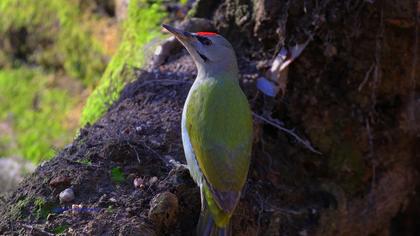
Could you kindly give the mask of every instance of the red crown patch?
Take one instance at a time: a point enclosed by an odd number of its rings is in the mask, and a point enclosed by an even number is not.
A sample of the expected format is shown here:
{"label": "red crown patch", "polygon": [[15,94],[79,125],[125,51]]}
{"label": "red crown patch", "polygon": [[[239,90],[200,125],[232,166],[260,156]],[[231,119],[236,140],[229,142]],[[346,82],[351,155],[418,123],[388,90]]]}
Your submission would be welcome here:
{"label": "red crown patch", "polygon": [[217,35],[217,33],[211,32],[196,32],[197,35],[204,36],[213,36]]}

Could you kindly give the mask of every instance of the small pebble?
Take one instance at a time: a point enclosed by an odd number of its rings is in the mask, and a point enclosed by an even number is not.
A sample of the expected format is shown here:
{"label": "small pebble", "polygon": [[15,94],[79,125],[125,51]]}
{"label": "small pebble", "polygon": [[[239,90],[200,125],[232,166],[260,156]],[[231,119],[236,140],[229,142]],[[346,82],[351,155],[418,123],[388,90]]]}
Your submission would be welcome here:
{"label": "small pebble", "polygon": [[307,236],[308,234],[309,233],[305,230],[303,230],[299,232],[299,236]]}
{"label": "small pebble", "polygon": [[60,203],[67,203],[73,201],[75,197],[74,192],[72,188],[68,188],[64,190],[59,194],[59,197]]}
{"label": "small pebble", "polygon": [[177,221],[178,210],[179,206],[178,199],[176,195],[170,192],[163,192],[158,194],[151,200],[150,205],[148,216],[151,221],[159,227],[169,228],[172,225]]}
{"label": "small pebble", "polygon": [[158,181],[158,178],[156,176],[152,177],[149,181],[149,185],[152,185]]}
{"label": "small pebble", "polygon": [[49,184],[52,188],[56,188],[61,186],[66,187],[70,186],[71,180],[71,178],[67,176],[63,175],[59,175],[61,176],[57,176],[50,180]]}
{"label": "small pebble", "polygon": [[114,197],[110,197],[112,198],[109,198],[109,201],[113,203],[116,203],[117,201]]}
{"label": "small pebble", "polygon": [[144,186],[144,182],[143,178],[139,177],[138,177],[134,179],[133,183],[135,188],[143,188]]}
{"label": "small pebble", "polygon": [[79,213],[83,207],[83,205],[81,204],[72,204],[72,213],[75,214]]}

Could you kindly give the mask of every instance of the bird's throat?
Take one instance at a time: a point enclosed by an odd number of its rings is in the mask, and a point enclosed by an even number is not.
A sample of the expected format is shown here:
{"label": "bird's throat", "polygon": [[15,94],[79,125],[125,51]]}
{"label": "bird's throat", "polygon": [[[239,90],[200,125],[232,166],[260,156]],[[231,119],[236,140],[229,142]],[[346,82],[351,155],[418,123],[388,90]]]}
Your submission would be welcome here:
{"label": "bird's throat", "polygon": [[211,64],[209,63],[205,65],[197,65],[197,75],[196,80],[207,79],[212,79],[221,80],[228,79],[236,81],[238,81],[239,74],[238,69],[236,64],[231,66],[223,65]]}

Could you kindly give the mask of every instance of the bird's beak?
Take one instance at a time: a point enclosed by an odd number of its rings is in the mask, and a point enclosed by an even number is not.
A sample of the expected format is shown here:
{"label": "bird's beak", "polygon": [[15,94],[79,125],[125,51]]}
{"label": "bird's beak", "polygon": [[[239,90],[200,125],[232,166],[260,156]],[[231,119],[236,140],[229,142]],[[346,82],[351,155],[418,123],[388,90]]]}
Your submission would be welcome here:
{"label": "bird's beak", "polygon": [[181,30],[165,24],[163,24],[162,27],[164,28],[174,35],[180,42],[184,44],[189,44],[191,41],[192,43],[193,38],[192,34],[186,31]]}

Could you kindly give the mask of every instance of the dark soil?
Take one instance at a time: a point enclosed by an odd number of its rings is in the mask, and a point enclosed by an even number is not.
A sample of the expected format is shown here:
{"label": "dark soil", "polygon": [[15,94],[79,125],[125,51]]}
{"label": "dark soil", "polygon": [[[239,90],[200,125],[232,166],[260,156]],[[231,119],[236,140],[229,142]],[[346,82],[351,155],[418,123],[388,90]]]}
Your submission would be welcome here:
{"label": "dark soil", "polygon": [[[25,232],[21,225],[43,223],[46,231],[52,232],[61,226],[68,227],[68,231],[75,235],[113,235],[117,232],[127,235],[145,234],[145,229],[149,230],[151,235],[159,232],[147,218],[150,200],[159,192],[170,191],[177,195],[180,208],[177,225],[170,228],[172,232],[179,232],[180,235],[191,232],[200,208],[198,190],[189,176],[188,171],[181,167],[175,169],[169,160],[183,160],[180,138],[180,113],[193,77],[193,65],[190,61],[186,68],[178,68],[176,73],[166,72],[175,65],[169,65],[158,71],[151,72],[139,71],[139,80],[127,86],[123,92],[120,101],[113,105],[108,114],[95,124],[80,130],[80,134],[76,140],[62,151],[56,158],[40,166],[35,173],[25,181],[11,197],[16,200],[44,198],[46,205],[51,205],[52,212],[67,208],[71,209],[71,205],[59,204],[58,193],[68,187],[73,188],[76,197],[72,204],[83,204],[81,212],[72,214],[71,210],[49,215],[47,218],[35,219],[36,210],[31,203],[24,207],[25,214],[14,219],[12,215],[6,222],[2,221],[1,233],[6,234],[13,232],[19,234]],[[144,186],[136,189],[133,184],[134,177],[143,178]],[[112,172],[120,169],[124,179],[117,181]],[[61,184],[51,185],[51,181],[58,178],[64,179]],[[10,213],[10,208],[1,209]],[[20,222],[19,218],[28,219]],[[156,181],[150,180],[157,177]]]}
{"label": "dark soil", "polygon": [[[418,215],[419,203],[415,194],[418,168],[418,115],[411,112],[419,109],[419,103],[412,98],[418,97],[419,82],[411,75],[420,73],[414,58],[413,45],[416,41],[410,1],[378,1],[372,4],[367,1],[355,1],[351,4],[340,1],[321,1],[317,4],[306,1],[290,1],[281,5],[265,0],[256,9],[248,1],[226,1],[214,6],[214,15],[201,15],[213,19],[219,32],[227,36],[236,49],[241,73],[241,83],[255,113],[282,122],[285,127],[295,128],[294,133],[311,142],[321,155],[309,151],[293,137],[256,118],[254,122],[255,135],[252,162],[247,184],[233,219],[234,235],[382,235],[403,233],[410,236],[418,232],[412,217]],[[138,71],[138,80],[126,86],[120,98],[100,121],[81,130],[76,140],[55,158],[39,167],[36,172],[24,181],[18,190],[3,199],[4,206],[0,208],[0,234],[13,235],[53,232],[64,232],[69,235],[192,235],[200,211],[199,193],[187,171],[180,163],[184,163],[180,134],[180,121],[182,106],[195,75],[194,64],[184,51],[173,53],[162,67]],[[274,98],[265,97],[255,89],[255,80],[265,72],[281,46],[291,46],[309,36],[314,37],[304,52],[289,70],[286,93]],[[74,188],[75,200],[68,204],[60,204],[58,194],[67,187]],[[401,19],[405,19],[407,24],[400,24]],[[66,207],[75,209],[62,212]]]}

